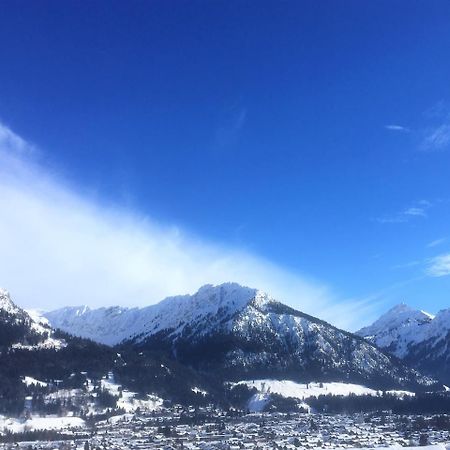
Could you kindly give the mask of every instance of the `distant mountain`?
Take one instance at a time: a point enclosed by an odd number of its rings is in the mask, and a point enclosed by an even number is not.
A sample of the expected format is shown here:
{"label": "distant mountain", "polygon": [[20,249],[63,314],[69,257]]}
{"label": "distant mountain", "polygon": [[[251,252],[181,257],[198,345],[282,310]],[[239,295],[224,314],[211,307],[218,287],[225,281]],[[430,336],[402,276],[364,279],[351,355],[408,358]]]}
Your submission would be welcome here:
{"label": "distant mountain", "polygon": [[370,342],[402,359],[409,365],[424,373],[439,379],[443,382],[450,384],[450,309],[440,311],[434,316],[426,312],[414,309],[404,304],[400,304],[391,309],[371,325],[360,330],[356,334],[363,337]]}
{"label": "distant mountain", "polygon": [[356,333],[365,338],[379,347],[387,350],[400,358],[404,358],[408,353],[410,344],[423,341],[429,329],[429,325],[435,316],[420,310],[416,310],[403,303],[394,307],[384,314],[370,326],[363,328]]}
{"label": "distant mountain", "polygon": [[78,308],[66,308],[45,314],[52,326],[80,336],[88,337],[110,345],[121,343],[145,350],[161,350],[177,361],[202,372],[212,373],[226,380],[272,377],[306,381],[311,380],[355,382],[378,388],[407,387],[413,389],[429,387],[433,382],[406,367],[396,358],[388,355],[360,337],[339,329],[323,321],[295,310],[275,300],[262,291],[241,286],[233,282],[217,286],[206,285],[195,294],[167,298],[158,304],[141,309],[107,308],[92,310],[86,307]]}

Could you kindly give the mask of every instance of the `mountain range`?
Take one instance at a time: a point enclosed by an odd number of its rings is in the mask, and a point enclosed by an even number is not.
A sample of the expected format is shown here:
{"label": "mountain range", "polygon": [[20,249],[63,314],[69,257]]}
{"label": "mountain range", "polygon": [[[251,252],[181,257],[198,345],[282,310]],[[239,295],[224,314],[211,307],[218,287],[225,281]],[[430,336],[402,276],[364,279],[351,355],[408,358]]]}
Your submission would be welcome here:
{"label": "mountain range", "polygon": [[170,297],[155,305],[140,309],[120,307],[93,309],[84,306],[77,308],[63,308],[45,315],[53,327],[61,329],[72,334],[96,340],[109,345],[130,345],[143,349],[157,349],[177,361],[202,372],[209,372],[228,380],[269,377],[299,380],[348,381],[361,383],[378,388],[385,387],[422,387],[432,384],[431,380],[410,369],[395,357],[379,350],[376,346],[360,337],[335,327],[321,320],[293,309],[277,301],[262,291],[241,286],[235,283],[226,283],[218,286],[206,285],[193,295]]}
{"label": "mountain range", "polygon": [[89,377],[94,380],[111,373],[124,387],[135,392],[155,394],[162,398],[190,404],[213,402],[228,404],[230,387],[246,380],[277,379],[300,383],[319,382],[357,383],[377,390],[406,389],[418,392],[440,390],[448,378],[447,352],[449,320],[446,312],[432,315],[401,305],[388,312],[372,325],[352,334],[319,319],[296,310],[276,300],[264,292],[232,283],[217,286],[205,285],[192,295],[169,297],[157,304],[142,308],[115,307],[92,309],[88,307],[67,307],[38,316],[15,305],[6,291],[0,290],[0,398],[12,400],[26,396],[23,380],[28,376],[51,384],[56,380],[63,385],[72,386],[74,377]]}

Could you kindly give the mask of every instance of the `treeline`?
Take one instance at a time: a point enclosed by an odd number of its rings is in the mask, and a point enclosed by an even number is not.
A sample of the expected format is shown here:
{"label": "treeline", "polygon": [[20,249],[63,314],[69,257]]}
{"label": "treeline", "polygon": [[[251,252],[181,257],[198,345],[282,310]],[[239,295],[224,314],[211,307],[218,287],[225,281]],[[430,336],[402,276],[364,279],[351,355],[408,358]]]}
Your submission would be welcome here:
{"label": "treeline", "polygon": [[13,344],[17,344],[17,343],[29,345],[35,345],[48,337],[48,333],[40,334],[35,332],[30,325],[31,323],[30,317],[24,314],[20,315],[8,313],[8,312],[0,308],[0,352],[2,352],[9,348]]}
{"label": "treeline", "polygon": [[362,396],[351,395],[346,397],[329,395],[322,395],[316,398],[311,397],[304,401],[316,411],[319,412],[349,414],[361,412],[370,412],[388,410],[395,414],[446,414],[450,413],[450,395],[443,393],[421,393],[414,396],[406,396],[400,397],[390,394],[386,394],[379,396],[364,395]]}
{"label": "treeline", "polygon": [[[125,388],[138,393],[143,400],[149,392],[176,403],[198,406],[203,406],[212,403],[226,404],[224,389],[220,381],[213,376],[201,374],[155,351],[137,350],[131,346],[111,348],[86,339],[74,337],[57,330],[53,337],[64,339],[68,345],[59,349],[52,348],[38,349],[8,348],[0,353],[0,414],[17,416],[23,412],[26,395],[33,397],[33,409],[47,413],[56,413],[62,409],[79,410],[78,405],[43,401],[46,395],[59,389],[81,389],[85,394],[86,377],[92,380],[94,385],[98,384],[102,377],[109,372],[114,373],[116,381]],[[105,392],[98,391],[98,401],[102,406],[114,408],[117,399]],[[48,387],[34,386],[26,386],[23,382],[25,375],[48,383]]]}

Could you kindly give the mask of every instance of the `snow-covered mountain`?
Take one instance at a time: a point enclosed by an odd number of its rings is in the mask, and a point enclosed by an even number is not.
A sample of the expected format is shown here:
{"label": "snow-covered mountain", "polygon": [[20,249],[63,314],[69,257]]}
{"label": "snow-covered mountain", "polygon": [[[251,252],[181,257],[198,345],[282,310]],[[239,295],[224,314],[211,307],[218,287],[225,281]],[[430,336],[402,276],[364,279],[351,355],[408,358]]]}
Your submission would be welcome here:
{"label": "snow-covered mountain", "polygon": [[437,377],[444,382],[450,383],[450,309],[441,310],[434,316],[426,312],[414,309],[404,304],[400,304],[391,309],[371,325],[360,330],[356,333],[381,348],[385,349],[419,370],[432,376]]}
{"label": "snow-covered mountain", "polygon": [[52,331],[49,325],[42,320],[38,320],[36,316],[32,317],[28,312],[19,307],[11,300],[10,295],[6,290],[0,288],[0,352],[2,348],[17,347],[27,348],[34,347],[58,347],[64,344],[62,341],[52,338]]}
{"label": "snow-covered mountain", "polygon": [[276,301],[264,292],[230,283],[217,286],[206,285],[195,294],[167,298],[158,304],[144,308],[103,308],[92,310],[86,307],[78,308],[64,308],[45,315],[53,327],[60,328],[72,334],[90,338],[110,345],[125,342],[147,350],[160,349],[180,362],[200,370],[213,372],[225,379],[234,380],[253,377],[289,377],[300,380],[348,381],[365,383],[372,386],[397,387],[424,385],[430,384],[431,380],[420,376],[403,365],[395,358],[388,356],[360,337],[336,328],[327,323],[288,307]]}
{"label": "snow-covered mountain", "polygon": [[420,310],[416,310],[403,303],[395,306],[383,315],[371,325],[361,329],[356,334],[361,336],[380,347],[386,349],[400,358],[406,357],[408,350],[408,346],[412,343],[422,342],[429,331],[429,325],[435,316]]}
{"label": "snow-covered mountain", "polygon": [[[86,376],[97,379],[113,373],[124,388],[128,387],[135,392],[154,394],[173,401],[200,404],[206,403],[218,392],[217,397],[221,398],[223,386],[185,366],[157,351],[148,352],[139,350],[129,346],[118,353],[117,349],[97,343],[91,340],[70,336],[52,328],[44,317],[34,311],[27,312],[12,301],[8,292],[0,289],[0,411],[22,411],[25,396],[30,390],[28,385],[37,379],[40,386],[55,384],[72,387]],[[208,393],[203,395],[196,391]]]}
{"label": "snow-covered mountain", "polygon": [[216,321],[221,321],[224,315],[230,315],[243,308],[247,302],[256,297],[259,291],[231,283],[216,287],[209,285],[204,286],[194,295],[185,295],[169,297],[157,304],[142,308],[126,308],[117,306],[105,308],[92,309],[87,306],[75,307],[66,307],[44,314],[52,326],[77,336],[88,338],[109,345],[114,345],[130,339],[135,339],[167,330],[173,330],[174,334],[181,333],[186,326],[191,326],[195,323],[202,323],[206,321],[208,325],[202,330],[207,333],[208,327],[214,327]]}

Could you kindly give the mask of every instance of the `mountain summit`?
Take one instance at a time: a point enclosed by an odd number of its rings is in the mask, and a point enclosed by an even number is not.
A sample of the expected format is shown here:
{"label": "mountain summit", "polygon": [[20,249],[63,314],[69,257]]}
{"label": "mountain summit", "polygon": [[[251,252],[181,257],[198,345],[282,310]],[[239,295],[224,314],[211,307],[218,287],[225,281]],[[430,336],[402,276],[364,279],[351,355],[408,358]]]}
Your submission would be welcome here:
{"label": "mountain summit", "polygon": [[371,325],[363,328],[356,333],[365,338],[379,347],[384,348],[398,357],[403,358],[408,352],[408,346],[413,342],[418,342],[424,339],[423,334],[427,327],[422,326],[428,324],[433,320],[434,316],[423,311],[414,309],[402,302],[390,309]]}
{"label": "mountain summit", "polygon": [[176,333],[181,333],[186,326],[193,327],[195,323],[207,326],[201,330],[204,334],[209,327],[213,327],[219,321],[241,309],[253,299],[258,298],[262,301],[270,301],[269,297],[260,291],[242,286],[235,283],[226,283],[219,286],[206,285],[202,287],[193,295],[184,295],[169,297],[157,304],[142,308],[126,308],[117,306],[104,308],[92,309],[87,306],[62,308],[45,314],[45,316],[53,326],[75,335],[87,338],[109,345],[115,345],[130,339],[138,340],[148,335],[155,334],[164,330],[172,330]]}

